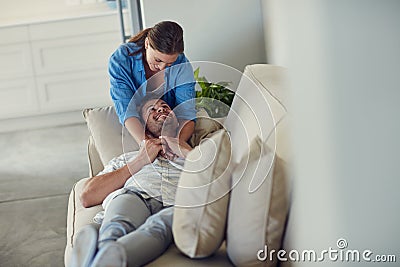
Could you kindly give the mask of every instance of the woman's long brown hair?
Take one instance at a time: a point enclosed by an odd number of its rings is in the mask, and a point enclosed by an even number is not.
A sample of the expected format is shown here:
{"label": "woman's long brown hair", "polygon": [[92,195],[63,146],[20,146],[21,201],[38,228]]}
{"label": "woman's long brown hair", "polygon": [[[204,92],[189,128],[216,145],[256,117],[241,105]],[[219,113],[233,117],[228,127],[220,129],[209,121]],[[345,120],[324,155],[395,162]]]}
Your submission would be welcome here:
{"label": "woman's long brown hair", "polygon": [[133,55],[144,51],[145,47],[144,47],[146,36],[149,40],[149,45],[154,49],[164,54],[172,55],[173,54],[181,53],[184,51],[183,30],[180,25],[174,22],[170,21],[163,21],[158,23],[154,26],[150,28],[146,28],[134,36],[129,39],[128,42],[133,42],[141,48],[132,54]]}

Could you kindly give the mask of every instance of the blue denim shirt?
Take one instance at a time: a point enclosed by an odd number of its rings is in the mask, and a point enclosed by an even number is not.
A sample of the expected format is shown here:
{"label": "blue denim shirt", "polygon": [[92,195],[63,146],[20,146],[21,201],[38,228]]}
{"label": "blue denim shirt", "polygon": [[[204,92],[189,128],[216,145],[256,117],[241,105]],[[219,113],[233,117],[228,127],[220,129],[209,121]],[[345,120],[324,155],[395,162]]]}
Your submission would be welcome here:
{"label": "blue denim shirt", "polygon": [[[142,53],[132,54],[140,49],[135,43],[127,43],[121,45],[111,56],[109,62],[110,87],[110,92],[120,123],[124,125],[125,120],[131,117],[139,117],[136,108],[140,103],[141,98],[146,95],[147,81],[145,75],[145,70],[142,59]],[[173,64],[165,69],[164,79],[165,83],[160,89],[162,97],[174,111],[178,119],[191,120],[195,120],[196,113],[194,97],[195,97],[193,69],[186,56],[182,53]]]}

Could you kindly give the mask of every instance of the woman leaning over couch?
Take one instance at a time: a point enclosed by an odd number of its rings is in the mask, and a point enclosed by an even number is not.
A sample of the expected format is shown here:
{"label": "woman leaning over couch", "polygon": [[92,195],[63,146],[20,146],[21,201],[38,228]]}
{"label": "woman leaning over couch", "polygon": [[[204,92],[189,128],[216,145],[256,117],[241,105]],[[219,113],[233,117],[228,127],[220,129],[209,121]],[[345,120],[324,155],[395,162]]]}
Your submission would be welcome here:
{"label": "woman leaning over couch", "polygon": [[163,100],[167,102],[170,107],[174,109],[180,124],[179,139],[187,141],[194,131],[195,117],[194,97],[195,96],[193,70],[188,60],[184,54],[183,30],[177,23],[169,21],[163,21],[158,23],[153,27],[145,29],[128,40],[128,43],[121,45],[112,55],[109,61],[109,71],[111,88],[110,92],[120,123],[126,127],[137,143],[142,145],[150,138],[146,135],[136,110],[136,105],[141,104],[132,100],[137,92],[142,98],[147,92],[157,90],[164,96]]}

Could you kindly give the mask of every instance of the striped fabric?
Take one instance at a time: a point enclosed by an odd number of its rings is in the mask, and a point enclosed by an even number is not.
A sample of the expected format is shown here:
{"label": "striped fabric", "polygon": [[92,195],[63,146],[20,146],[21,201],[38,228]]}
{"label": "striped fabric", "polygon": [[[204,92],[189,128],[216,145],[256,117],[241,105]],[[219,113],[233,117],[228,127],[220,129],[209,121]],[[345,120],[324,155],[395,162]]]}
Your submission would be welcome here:
{"label": "striped fabric", "polygon": [[[170,161],[162,157],[157,157],[153,163],[145,166],[138,172],[130,177],[125,184],[123,188],[117,190],[109,194],[103,202],[103,207],[106,209],[110,200],[118,195],[130,191],[139,193],[142,197],[146,199],[151,197],[163,202],[164,206],[174,205],[176,190],[180,174],[183,168],[184,159],[179,158],[173,161]],[[122,155],[111,160],[99,174],[109,173],[118,169],[124,166],[138,155],[138,151],[122,154]]]}

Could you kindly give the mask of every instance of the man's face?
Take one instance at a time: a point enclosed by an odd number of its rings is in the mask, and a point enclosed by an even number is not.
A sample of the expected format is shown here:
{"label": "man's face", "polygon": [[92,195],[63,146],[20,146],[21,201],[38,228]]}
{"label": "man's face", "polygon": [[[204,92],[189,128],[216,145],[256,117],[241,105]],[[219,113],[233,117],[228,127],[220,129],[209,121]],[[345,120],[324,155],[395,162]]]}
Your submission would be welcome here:
{"label": "man's face", "polygon": [[160,99],[151,99],[144,104],[141,110],[141,115],[142,119],[145,123],[145,127],[154,137],[158,137],[161,135],[171,136],[175,137],[179,126],[178,121],[174,113],[166,102]]}

